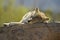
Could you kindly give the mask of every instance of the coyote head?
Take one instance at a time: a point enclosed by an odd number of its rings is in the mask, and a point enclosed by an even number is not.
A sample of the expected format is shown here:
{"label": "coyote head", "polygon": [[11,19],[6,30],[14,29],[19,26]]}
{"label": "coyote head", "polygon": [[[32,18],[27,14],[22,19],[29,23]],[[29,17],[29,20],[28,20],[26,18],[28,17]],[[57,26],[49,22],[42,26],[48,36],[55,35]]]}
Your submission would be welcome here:
{"label": "coyote head", "polygon": [[45,13],[42,12],[38,9],[40,8],[36,8],[34,9],[35,13],[33,18],[32,16],[32,20],[27,21],[30,23],[34,23],[39,22],[48,23],[49,21],[49,17],[46,16]]}

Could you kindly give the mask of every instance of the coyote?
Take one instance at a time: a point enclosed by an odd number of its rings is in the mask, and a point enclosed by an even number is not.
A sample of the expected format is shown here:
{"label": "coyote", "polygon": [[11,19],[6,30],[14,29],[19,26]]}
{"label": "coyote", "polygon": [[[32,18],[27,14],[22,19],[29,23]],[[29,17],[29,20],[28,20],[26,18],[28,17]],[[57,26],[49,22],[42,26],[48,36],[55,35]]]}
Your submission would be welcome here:
{"label": "coyote", "polygon": [[4,23],[4,25],[9,25],[12,24],[10,25],[17,24],[23,24],[34,23],[38,22],[49,23],[49,17],[46,16],[45,13],[42,12],[38,9],[40,8],[35,8],[34,10],[30,11],[23,16],[21,20],[22,21],[16,22]]}

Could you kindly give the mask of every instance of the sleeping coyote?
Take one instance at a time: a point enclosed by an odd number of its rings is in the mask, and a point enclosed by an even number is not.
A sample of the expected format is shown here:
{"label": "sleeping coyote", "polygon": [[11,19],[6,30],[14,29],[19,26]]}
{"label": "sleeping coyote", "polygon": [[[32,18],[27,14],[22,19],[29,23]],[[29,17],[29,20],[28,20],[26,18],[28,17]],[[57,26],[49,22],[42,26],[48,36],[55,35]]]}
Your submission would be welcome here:
{"label": "sleeping coyote", "polygon": [[19,24],[23,24],[34,23],[38,21],[45,23],[49,23],[49,19],[50,21],[49,17],[47,17],[44,13],[39,10],[39,8],[35,8],[34,10],[30,11],[23,16],[20,22],[16,22],[4,23],[4,25],[8,25],[12,24],[10,25]]}

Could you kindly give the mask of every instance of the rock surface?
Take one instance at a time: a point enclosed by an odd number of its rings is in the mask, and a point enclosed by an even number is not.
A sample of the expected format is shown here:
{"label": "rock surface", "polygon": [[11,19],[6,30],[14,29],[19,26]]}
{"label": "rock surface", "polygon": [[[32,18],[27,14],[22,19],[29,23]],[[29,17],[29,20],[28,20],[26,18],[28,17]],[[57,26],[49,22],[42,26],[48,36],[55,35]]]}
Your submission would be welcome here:
{"label": "rock surface", "polygon": [[32,24],[18,25],[6,26],[5,28],[5,26],[0,28],[0,40],[60,40],[60,23],[47,23],[49,24],[43,23],[38,23],[36,24]]}

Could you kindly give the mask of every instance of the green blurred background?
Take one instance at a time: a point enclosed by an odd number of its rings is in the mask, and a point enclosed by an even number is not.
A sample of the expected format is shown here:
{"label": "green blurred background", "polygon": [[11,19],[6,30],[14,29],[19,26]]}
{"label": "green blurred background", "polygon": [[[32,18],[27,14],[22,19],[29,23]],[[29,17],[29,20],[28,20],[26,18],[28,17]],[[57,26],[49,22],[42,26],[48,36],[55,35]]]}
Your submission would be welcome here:
{"label": "green blurred background", "polygon": [[14,2],[14,0],[9,0],[10,3],[5,7],[3,5],[4,0],[0,0],[0,27],[3,23],[7,22],[5,23],[10,22],[15,22],[16,21],[17,22],[18,20],[19,22],[22,17],[28,10],[27,8],[23,6],[13,7],[13,5],[12,5]]}
{"label": "green blurred background", "polygon": [[[1,27],[3,23],[10,22],[15,22],[20,21],[23,15],[33,8],[37,7],[36,4],[37,6],[37,2],[35,1],[32,6],[29,7],[29,8],[25,6],[24,5],[24,0],[20,2],[22,3],[18,6],[13,3],[17,0],[8,0],[10,1],[4,0],[0,0],[0,25]],[[48,9],[44,10],[39,7],[40,9],[41,10],[46,13],[46,15],[50,17],[52,21],[54,19],[56,21],[60,21],[60,12],[56,13],[51,10],[49,9],[51,8],[46,8]],[[6,1],[9,3],[4,3]],[[28,1],[28,3],[29,3],[29,2]],[[8,5],[5,5],[6,4]],[[43,5],[43,4],[42,3],[42,5]],[[29,6],[29,5],[28,4],[28,6]]]}

